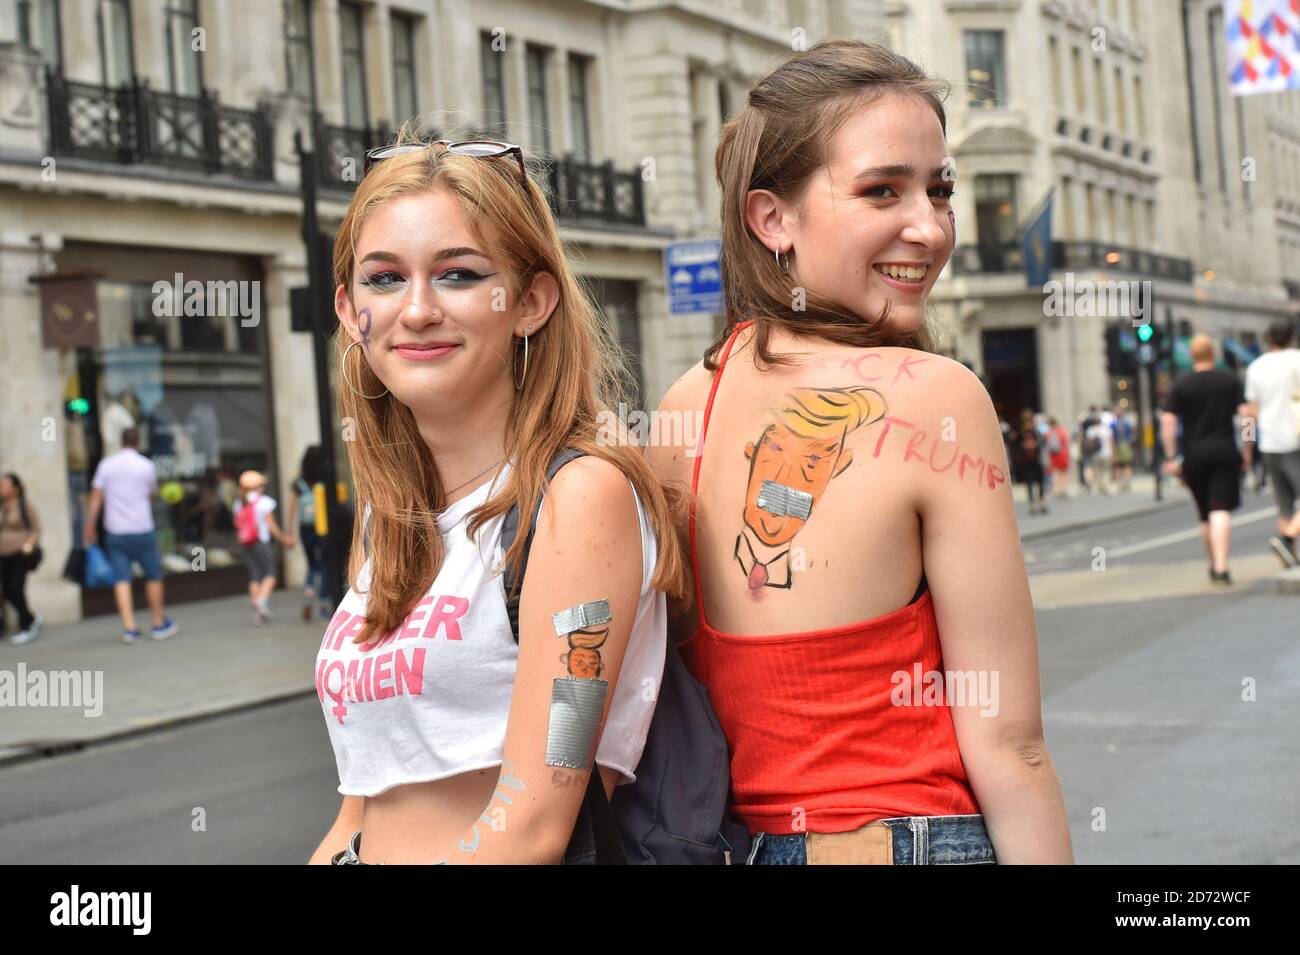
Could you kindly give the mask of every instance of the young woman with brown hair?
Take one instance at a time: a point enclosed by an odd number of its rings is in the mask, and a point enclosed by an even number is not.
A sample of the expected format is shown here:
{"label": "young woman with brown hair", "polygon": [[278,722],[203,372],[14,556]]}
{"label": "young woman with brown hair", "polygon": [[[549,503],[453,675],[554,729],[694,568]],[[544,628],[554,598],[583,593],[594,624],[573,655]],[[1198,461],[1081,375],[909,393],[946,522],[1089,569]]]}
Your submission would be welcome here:
{"label": "young woman with brown hair", "polygon": [[668,391],[660,410],[700,416],[698,457],[674,448],[653,448],[652,463],[664,481],[693,489],[689,526],[698,620],[687,619],[682,654],[707,688],[732,750],[732,811],[756,835],[751,860],[760,864],[1068,862],[1072,856],[1060,787],[1043,739],[1034,615],[1017,533],[1002,437],[988,395],[970,370],[933,352],[925,321],[926,296],[954,249],[953,164],[946,151],[943,87],[887,47],[831,40],[793,57],[751,89],[746,108],[723,127],[716,156],[721,186],[725,328],[706,356]]}
{"label": "young woman with brown hair", "polygon": [[[632,778],[646,737],[665,654],[665,592],[682,595],[686,571],[663,494],[638,449],[597,440],[599,413],[619,398],[620,357],[566,259],[551,211],[515,145],[483,142],[422,144],[403,141],[374,155],[340,226],[334,257],[340,402],[358,505],[348,592],[326,633],[317,664],[317,685],[338,763],[343,806],[312,862],[557,862],[565,852],[595,758],[608,794],[619,777]],[[517,646],[499,568],[519,565],[541,504],[519,598]],[[515,505],[520,523],[512,547],[500,554],[502,517]],[[547,485],[548,466],[567,448],[586,455],[562,466]]]}

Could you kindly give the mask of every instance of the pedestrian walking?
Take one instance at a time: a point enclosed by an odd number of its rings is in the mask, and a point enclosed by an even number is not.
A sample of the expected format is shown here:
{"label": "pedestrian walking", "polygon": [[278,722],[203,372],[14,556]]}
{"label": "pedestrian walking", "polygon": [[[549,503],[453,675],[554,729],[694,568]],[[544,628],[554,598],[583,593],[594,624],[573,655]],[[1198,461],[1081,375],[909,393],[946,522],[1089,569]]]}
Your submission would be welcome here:
{"label": "pedestrian walking", "polygon": [[1085,422],[1083,455],[1085,459],[1090,489],[1095,489],[1105,496],[1113,493],[1114,436],[1110,423],[1112,416],[1093,405]]}
{"label": "pedestrian walking", "polygon": [[[1215,368],[1215,346],[1209,335],[1195,335],[1190,346],[1194,369],[1174,382],[1162,420],[1162,439],[1166,456],[1164,473],[1181,477],[1193,497],[1200,523],[1200,535],[1208,558],[1211,584],[1220,587],[1230,587],[1229,557],[1231,537],[1231,512],[1240,506],[1240,487],[1243,462],[1236,441],[1235,414],[1248,414],[1242,382],[1230,371]],[[1181,456],[1178,452],[1177,441],[1181,427]]]}
{"label": "pedestrian walking", "polygon": [[157,640],[169,638],[178,632],[178,626],[165,614],[163,575],[151,503],[158,490],[155,464],[139,452],[140,435],[138,428],[130,427],[121,432],[121,450],[101,460],[96,469],[88,502],[83,541],[88,547],[96,541],[98,520],[102,510],[105,530],[104,549],[115,573],[114,598],[123,629],[122,640],[129,644],[140,642],[144,636],[136,626],[132,590],[133,568],[138,565],[145,579],[146,597],[152,620],[151,636]]}
{"label": "pedestrian walking", "polygon": [[321,459],[321,449],[317,444],[307,448],[302,457],[299,474],[290,491],[287,512],[291,519],[296,518],[297,530],[296,540],[301,542],[307,565],[307,571],[303,593],[302,619],[309,622],[318,608],[321,619],[329,619],[333,608],[325,564],[325,538],[317,533],[316,520],[316,486],[324,481],[324,470]]}
{"label": "pedestrian walking", "polygon": [[1029,515],[1047,514],[1045,495],[1045,476],[1043,460],[1043,448],[1032,410],[1023,409],[1020,426],[1011,433],[1011,463],[1017,482],[1025,485],[1029,504]]}
{"label": "pedestrian walking", "polygon": [[20,645],[28,643],[40,636],[43,619],[31,611],[26,600],[25,585],[28,574],[37,568],[42,555],[39,544],[42,529],[39,514],[34,504],[27,499],[23,483],[17,474],[9,472],[0,475],[0,635],[4,632],[4,603],[12,605],[17,615],[18,630],[10,639],[11,644]]}
{"label": "pedestrian walking", "polygon": [[1054,417],[1050,417],[1048,434],[1046,440],[1049,466],[1052,476],[1051,486],[1053,499],[1059,499],[1067,496],[1071,459],[1070,436],[1067,428]]}
{"label": "pedestrian walking", "polygon": [[[664,686],[667,592],[684,593],[685,568],[664,496],[638,447],[601,438],[600,423],[623,379],[621,357],[569,262],[544,192],[527,172],[521,148],[504,142],[419,143],[403,132],[398,144],[374,153],[337,232],[334,266],[340,404],[357,433],[347,446],[358,510],[346,592],[317,658],[318,690],[337,761],[342,805],[312,862],[555,863],[566,857],[587,800],[638,773],[656,702],[646,688]],[[512,517],[513,539],[505,546],[505,523]]]}
{"label": "pedestrian walking", "polygon": [[1113,474],[1117,493],[1127,493],[1132,486],[1135,436],[1133,426],[1125,410],[1116,404],[1112,412],[1111,428],[1114,450],[1114,463]]}
{"label": "pedestrian walking", "polygon": [[250,470],[242,473],[239,479],[239,495],[234,506],[234,520],[238,539],[244,547],[249,574],[249,596],[253,611],[254,624],[259,626],[268,622],[271,617],[268,601],[276,583],[276,560],[271,540],[279,541],[286,549],[291,549],[296,541],[282,530],[274,515],[277,505],[276,500],[265,494],[266,478],[258,471]]}
{"label": "pedestrian walking", "polygon": [[1298,564],[1296,540],[1300,535],[1300,439],[1300,349],[1296,348],[1296,326],[1292,320],[1280,319],[1270,325],[1266,334],[1269,351],[1255,359],[1246,370],[1245,396],[1248,405],[1246,413],[1255,425],[1255,441],[1272,485],[1278,513],[1278,535],[1270,538],[1270,547],[1287,568]]}
{"label": "pedestrian walking", "polygon": [[[715,163],[722,189],[723,328],[700,362],[669,388],[658,412],[701,422],[697,456],[653,444],[647,450],[663,484],[691,489],[686,528],[695,580],[694,608],[680,615],[683,660],[707,690],[730,746],[732,812],[755,834],[750,860],[757,864],[1067,862],[1072,855],[1057,775],[1042,738],[1034,615],[1016,524],[1003,437],[989,394],[968,368],[935,353],[926,321],[926,298],[953,254],[955,234],[940,83],[887,46],[833,39],[799,53],[749,90],[745,108],[722,126]],[[994,715],[941,698],[926,706],[902,684],[951,662],[1000,673],[1002,710]]]}
{"label": "pedestrian walking", "polygon": [[1091,479],[1093,471],[1092,461],[1100,447],[1100,440],[1092,433],[1098,422],[1095,405],[1080,417],[1076,427],[1077,442],[1079,450],[1078,465],[1080,486],[1084,492],[1091,494],[1093,490]]}

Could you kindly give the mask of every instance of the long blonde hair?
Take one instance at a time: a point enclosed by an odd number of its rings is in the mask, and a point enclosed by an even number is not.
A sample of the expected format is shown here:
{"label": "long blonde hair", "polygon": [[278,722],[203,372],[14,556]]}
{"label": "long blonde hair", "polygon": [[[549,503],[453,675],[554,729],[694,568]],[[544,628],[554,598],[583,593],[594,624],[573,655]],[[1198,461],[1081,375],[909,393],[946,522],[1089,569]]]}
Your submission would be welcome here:
{"label": "long blonde hair", "polygon": [[744,110],[722,126],[715,158],[716,175],[721,188],[721,266],[725,314],[721,332],[705,353],[704,367],[715,371],[719,352],[738,323],[754,319],[756,355],[766,364],[790,364],[792,357],[769,352],[770,333],[777,328],[854,346],[901,345],[932,351],[935,344],[926,325],[904,335],[893,334],[885,323],[886,314],[868,322],[843,305],[825,300],[806,289],[802,308],[794,308],[794,280],[779,267],[772,252],[751,232],[744,217],[748,192],[763,188],[788,201],[801,198],[812,175],[826,163],[831,140],[855,110],[890,93],[918,96],[933,109],[946,132],[946,116],[943,103],[948,88],[905,57],[883,45],[848,39],[824,41],[794,55],[751,88]]}
{"label": "long blonde hair", "polygon": [[[334,245],[334,281],[350,293],[357,243],[364,223],[380,205],[395,198],[442,188],[457,201],[476,236],[513,273],[512,301],[526,290],[534,275],[548,272],[558,284],[559,301],[549,320],[530,337],[527,371],[506,425],[505,452],[513,466],[502,490],[472,512],[467,532],[474,538],[485,523],[518,504],[519,533],[504,558],[516,576],[544,485],[547,466],[558,451],[571,447],[614,464],[634,485],[659,544],[653,586],[678,599],[688,588],[685,559],[670,519],[670,502],[678,493],[661,489],[638,446],[598,439],[600,414],[628,396],[626,360],[571,268],[546,198],[530,175],[522,186],[515,160],[465,157],[432,147],[384,160],[363,177],[348,207]],[[341,416],[353,419],[355,440],[347,443],[358,509],[347,576],[354,587],[363,563],[361,512],[369,504],[369,519],[365,531],[371,564],[366,623],[356,642],[393,631],[436,579],[446,554],[435,516],[445,504],[434,456],[419,434],[413,413],[390,394],[370,401],[353,393],[343,374],[362,395],[384,392],[384,387],[361,356],[344,368],[344,354],[353,339],[342,324],[335,335],[340,378],[337,388]],[[404,129],[398,142],[415,139]]]}

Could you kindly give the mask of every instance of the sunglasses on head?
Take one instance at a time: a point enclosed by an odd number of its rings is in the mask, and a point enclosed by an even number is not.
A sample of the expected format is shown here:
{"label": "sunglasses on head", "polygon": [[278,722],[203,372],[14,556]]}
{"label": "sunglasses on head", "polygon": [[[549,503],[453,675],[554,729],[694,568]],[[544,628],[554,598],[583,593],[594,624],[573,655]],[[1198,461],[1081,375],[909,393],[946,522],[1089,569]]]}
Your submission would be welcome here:
{"label": "sunglasses on head", "polygon": [[368,150],[366,154],[363,175],[368,172],[377,163],[395,156],[439,147],[454,154],[476,158],[496,158],[512,156],[517,160],[521,181],[527,180],[527,176],[522,149],[517,145],[498,141],[482,140],[473,140],[454,142],[446,140],[438,140],[431,143],[411,143],[383,146]]}

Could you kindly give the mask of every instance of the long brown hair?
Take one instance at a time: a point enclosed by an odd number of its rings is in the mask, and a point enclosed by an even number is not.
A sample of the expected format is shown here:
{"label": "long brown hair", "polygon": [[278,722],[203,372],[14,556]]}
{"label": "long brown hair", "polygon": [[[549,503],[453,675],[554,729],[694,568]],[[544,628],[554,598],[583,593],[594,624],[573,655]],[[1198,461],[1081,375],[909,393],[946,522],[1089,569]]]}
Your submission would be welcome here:
{"label": "long brown hair", "polygon": [[754,318],[757,356],[766,364],[791,364],[793,358],[769,352],[769,337],[774,328],[855,346],[903,345],[932,351],[932,340],[926,326],[900,336],[885,326],[886,313],[869,322],[847,308],[806,291],[806,309],[795,310],[794,284],[778,265],[772,252],[749,230],[744,212],[749,191],[762,188],[787,201],[797,201],[814,173],[827,163],[829,144],[853,111],[892,92],[919,96],[934,109],[946,134],[946,115],[943,104],[948,85],[931,78],[910,60],[882,45],[847,39],[824,41],[793,56],[750,89],[745,108],[722,127],[715,158],[716,172],[721,189],[721,265],[725,312],[722,332],[705,353],[705,368],[717,369],[716,357],[737,323]]}
{"label": "long brown hair", "polygon": [[[530,176],[522,189],[515,161],[466,157],[433,148],[399,155],[377,164],[361,181],[343,219],[334,248],[333,268],[335,283],[350,292],[357,244],[364,223],[379,206],[394,198],[441,188],[458,202],[477,237],[512,274],[512,301],[525,291],[535,274],[553,275],[561,294],[550,319],[530,337],[527,371],[506,427],[505,452],[513,466],[502,490],[472,512],[467,531],[475,537],[485,523],[517,504],[520,510],[519,535],[504,557],[517,573],[551,459],[560,449],[573,448],[614,464],[634,485],[658,540],[658,559],[652,585],[676,598],[686,594],[686,565],[669,516],[669,503],[638,446],[599,439],[599,414],[627,396],[625,358],[572,270],[544,194]],[[347,443],[358,508],[348,575],[353,587],[366,558],[362,551],[362,509],[370,505],[365,531],[371,564],[366,623],[356,642],[395,630],[436,578],[446,555],[436,516],[445,503],[434,456],[419,434],[413,413],[391,395],[371,400],[356,396],[343,378],[345,350],[353,341],[342,324],[335,335],[340,377],[337,388],[341,415],[352,420],[355,440]],[[385,388],[361,357],[346,370],[353,387],[365,395],[383,392]],[[403,129],[399,143],[416,139]]]}

